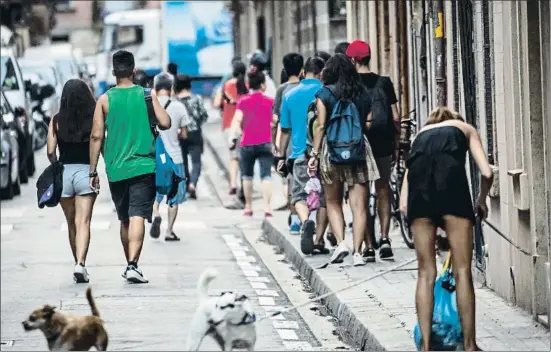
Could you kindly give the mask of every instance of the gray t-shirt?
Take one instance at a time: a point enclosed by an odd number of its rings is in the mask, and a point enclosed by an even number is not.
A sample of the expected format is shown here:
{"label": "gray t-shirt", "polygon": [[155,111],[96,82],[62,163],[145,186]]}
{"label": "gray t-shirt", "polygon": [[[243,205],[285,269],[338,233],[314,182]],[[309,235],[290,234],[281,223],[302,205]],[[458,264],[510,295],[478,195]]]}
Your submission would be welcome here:
{"label": "gray t-shirt", "polygon": [[190,122],[188,113],[183,103],[180,102],[167,96],[159,96],[158,99],[163,108],[167,103],[170,98],[172,100],[166,110],[171,119],[171,127],[166,130],[160,130],[159,134],[162,139],[166,150],[175,164],[183,164],[183,157],[179,139],[179,129],[187,126]]}
{"label": "gray t-shirt", "polygon": [[[283,84],[277,89],[272,111],[273,114],[280,116],[280,114],[282,102],[283,97],[286,93],[300,84],[300,80],[299,82],[287,82]],[[289,140],[288,148],[287,149],[286,154],[288,157],[291,153],[292,149],[291,140]]]}

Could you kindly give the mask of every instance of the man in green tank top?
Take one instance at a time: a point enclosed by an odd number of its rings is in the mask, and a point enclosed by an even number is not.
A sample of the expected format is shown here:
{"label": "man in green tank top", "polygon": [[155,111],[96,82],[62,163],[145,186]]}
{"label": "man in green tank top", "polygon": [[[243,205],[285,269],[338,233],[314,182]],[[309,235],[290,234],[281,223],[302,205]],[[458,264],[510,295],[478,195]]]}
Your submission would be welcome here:
{"label": "man in green tank top", "polygon": [[[116,78],[117,84],[98,99],[95,110],[90,145],[90,187],[99,192],[99,179],[97,171],[97,165],[102,145],[110,191],[120,222],[121,239],[127,262],[123,276],[127,281],[135,283],[147,283],[148,281],[138,267],[138,262],[143,244],[145,229],[144,219],[151,222],[152,208],[156,192],[155,185],[155,146],[150,124],[143,88],[134,84],[135,67],[133,53],[121,50],[113,54],[113,74]],[[152,92],[152,101],[159,128],[164,130],[170,128],[171,124],[170,118],[159,102],[154,92]]]}

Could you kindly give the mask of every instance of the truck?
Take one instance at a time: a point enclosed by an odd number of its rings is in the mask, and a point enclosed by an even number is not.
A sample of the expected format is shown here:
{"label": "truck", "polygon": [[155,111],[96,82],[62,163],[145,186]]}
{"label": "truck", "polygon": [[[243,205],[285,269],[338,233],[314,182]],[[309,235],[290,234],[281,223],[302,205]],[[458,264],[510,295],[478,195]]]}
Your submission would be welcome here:
{"label": "truck", "polygon": [[142,69],[150,78],[163,71],[170,62],[178,65],[178,74],[186,74],[192,77],[192,89],[196,94],[209,95],[222,76],[231,72],[231,60],[233,56],[232,17],[231,13],[225,6],[224,1],[162,1],[159,9],[145,9],[116,12],[105,17],[98,51],[96,69],[96,91],[99,96],[116,83],[112,73],[111,56],[118,50],[123,49],[134,53],[136,69]]}

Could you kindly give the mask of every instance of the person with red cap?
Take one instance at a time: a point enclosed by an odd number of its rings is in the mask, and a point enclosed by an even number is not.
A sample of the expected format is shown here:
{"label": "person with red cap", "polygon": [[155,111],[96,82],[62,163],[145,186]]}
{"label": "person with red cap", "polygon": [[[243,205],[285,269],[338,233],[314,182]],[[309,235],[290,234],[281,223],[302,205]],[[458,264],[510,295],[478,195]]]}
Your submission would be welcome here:
{"label": "person with red cap", "polygon": [[[363,84],[371,95],[373,104],[371,127],[367,134],[379,171],[380,177],[375,183],[377,198],[377,209],[381,227],[381,236],[379,246],[379,255],[382,260],[389,260],[394,259],[389,237],[391,211],[389,179],[391,172],[391,162],[398,146],[400,126],[400,118],[397,104],[398,102],[392,81],[389,77],[376,74],[370,70],[369,65],[371,58],[371,49],[368,43],[360,40],[354,40],[348,47],[345,54],[353,61]],[[363,255],[373,255],[373,249],[367,248]]]}

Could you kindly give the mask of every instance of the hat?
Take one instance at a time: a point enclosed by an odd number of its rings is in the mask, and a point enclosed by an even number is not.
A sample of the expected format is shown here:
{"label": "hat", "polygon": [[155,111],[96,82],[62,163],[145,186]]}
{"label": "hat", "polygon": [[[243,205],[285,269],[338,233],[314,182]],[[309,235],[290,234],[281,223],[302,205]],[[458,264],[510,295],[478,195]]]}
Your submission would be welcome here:
{"label": "hat", "polygon": [[345,54],[349,57],[355,60],[361,60],[367,57],[371,57],[371,50],[369,44],[363,41],[359,40],[356,40],[351,43],[350,44],[346,50]]}

